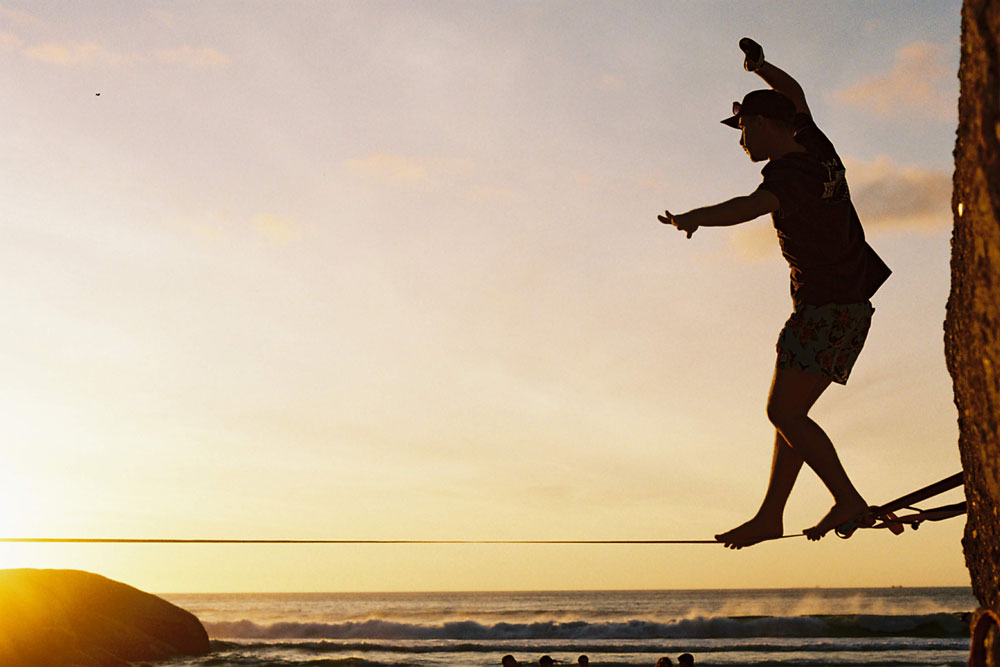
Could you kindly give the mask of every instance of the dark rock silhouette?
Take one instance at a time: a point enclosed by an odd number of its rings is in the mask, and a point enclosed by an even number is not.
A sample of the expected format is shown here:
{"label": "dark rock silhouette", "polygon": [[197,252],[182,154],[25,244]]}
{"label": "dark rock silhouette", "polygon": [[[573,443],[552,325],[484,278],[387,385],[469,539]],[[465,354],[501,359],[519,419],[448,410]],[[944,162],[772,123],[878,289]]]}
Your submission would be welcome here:
{"label": "dark rock silhouette", "polygon": [[962,43],[960,77],[959,124],[956,144],[953,200],[952,283],[945,325],[945,352],[953,382],[960,429],[959,446],[963,465],[968,514],[963,545],[974,593],[982,607],[977,617],[986,624],[978,628],[974,622],[973,649],[970,664],[1000,664],[1000,638],[995,620],[1000,607],[1000,0],[964,0],[962,12]]}
{"label": "dark rock silhouette", "polygon": [[75,665],[81,667],[128,667],[129,662],[161,660],[184,655],[199,655],[209,652],[209,641],[205,629],[193,615],[158,597],[95,574],[72,570],[0,569],[0,667],[35,667]]}

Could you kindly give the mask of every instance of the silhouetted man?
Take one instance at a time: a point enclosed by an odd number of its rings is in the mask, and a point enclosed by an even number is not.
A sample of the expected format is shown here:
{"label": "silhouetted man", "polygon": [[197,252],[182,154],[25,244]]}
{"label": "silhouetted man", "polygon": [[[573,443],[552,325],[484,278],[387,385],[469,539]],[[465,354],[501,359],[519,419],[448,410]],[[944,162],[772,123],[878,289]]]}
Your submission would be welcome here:
{"label": "silhouetted man", "polygon": [[745,54],[744,68],[759,75],[772,89],[752,91],[733,107],[733,116],[721,122],[741,131],[740,143],[753,162],[765,161],[762,183],[752,194],[677,215],[666,211],[659,220],[691,235],[701,227],[733,226],[771,213],[783,254],[790,266],[793,312],[778,338],[776,367],[766,411],[776,431],[771,472],[762,506],[749,521],[715,537],[729,547],[737,549],[783,535],[783,509],[804,461],[814,470],[834,497],[834,506],[816,525],[804,531],[809,539],[818,540],[833,528],[849,534],[857,527],[875,524],[866,502],[848,477],[827,434],[808,415],[810,409],[831,382],[845,384],[864,343],[874,310],[869,299],[890,274],[890,270],[866,242],[861,224],[850,198],[844,166],[831,143],[814,123],[802,89],[791,76],[765,60],[761,46],[746,38],[739,42]]}
{"label": "silhouetted man", "polygon": [[578,665],[581,666],[585,667],[589,666],[589,660],[588,656],[584,655],[580,655],[578,658]]}
{"label": "silhouetted man", "polygon": [[678,656],[678,665],[681,667],[693,667],[694,663],[694,659],[692,654],[689,653],[685,653]]}
{"label": "silhouetted man", "polygon": [[511,655],[509,654],[502,657],[501,662],[502,667],[520,667],[520,663]]}
{"label": "silhouetted man", "polygon": [[540,658],[539,663],[539,667],[554,667],[554,662],[550,656],[546,655]]}

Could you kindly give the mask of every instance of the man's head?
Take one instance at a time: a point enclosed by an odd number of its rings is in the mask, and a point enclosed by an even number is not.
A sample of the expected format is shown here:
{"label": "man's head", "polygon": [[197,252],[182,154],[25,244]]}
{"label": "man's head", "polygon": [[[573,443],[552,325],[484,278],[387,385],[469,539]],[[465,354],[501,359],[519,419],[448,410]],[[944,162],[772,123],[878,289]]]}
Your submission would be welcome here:
{"label": "man's head", "polygon": [[553,660],[550,656],[546,655],[540,658],[539,663],[540,667],[551,667],[555,664]]}
{"label": "man's head", "polygon": [[667,667],[673,664],[669,657],[664,656],[658,659],[654,667]]}
{"label": "man's head", "polygon": [[584,666],[588,666],[589,664],[589,659],[587,655],[580,655],[578,658],[578,665]]}
{"label": "man's head", "polygon": [[501,661],[502,667],[519,667],[519,663],[517,661],[513,656],[508,654],[508,655],[503,656]]}
{"label": "man's head", "polygon": [[796,110],[793,102],[783,94],[773,90],[756,90],[747,94],[741,102],[733,102],[733,116],[720,121],[725,125],[741,130],[740,144],[754,162],[766,160],[786,153],[790,144],[794,143],[793,124]]}
{"label": "man's head", "polygon": [[693,667],[694,663],[694,659],[692,654],[688,653],[685,653],[678,656],[678,664],[682,667]]}

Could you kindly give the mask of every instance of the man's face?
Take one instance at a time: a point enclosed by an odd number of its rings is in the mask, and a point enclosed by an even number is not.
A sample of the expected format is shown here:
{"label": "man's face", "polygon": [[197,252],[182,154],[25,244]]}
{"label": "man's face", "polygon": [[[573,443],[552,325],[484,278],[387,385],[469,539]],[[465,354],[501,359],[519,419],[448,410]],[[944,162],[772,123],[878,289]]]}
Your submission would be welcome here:
{"label": "man's face", "polygon": [[739,125],[741,132],[740,144],[750,157],[751,161],[758,162],[768,159],[768,155],[766,150],[764,124],[761,116],[749,116],[740,118]]}

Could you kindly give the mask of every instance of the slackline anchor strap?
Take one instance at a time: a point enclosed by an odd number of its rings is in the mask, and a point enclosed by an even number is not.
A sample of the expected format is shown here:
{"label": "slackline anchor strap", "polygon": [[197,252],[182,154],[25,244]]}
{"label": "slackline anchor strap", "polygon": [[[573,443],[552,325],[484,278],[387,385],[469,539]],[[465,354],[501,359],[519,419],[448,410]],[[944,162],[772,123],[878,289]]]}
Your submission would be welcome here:
{"label": "slackline anchor strap", "polygon": [[[963,484],[963,474],[960,472],[940,481],[917,490],[880,506],[873,506],[864,514],[838,527],[835,531],[838,536],[847,539],[859,528],[884,528],[897,535],[903,533],[905,525],[910,525],[915,531],[923,521],[939,521],[966,513],[967,506],[965,501],[949,505],[923,510],[912,506],[916,503],[946,492]],[[910,510],[907,514],[897,515],[896,512],[903,509]]]}

